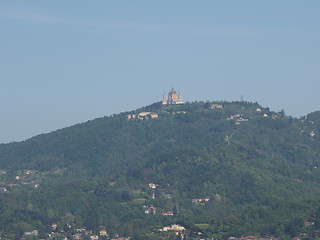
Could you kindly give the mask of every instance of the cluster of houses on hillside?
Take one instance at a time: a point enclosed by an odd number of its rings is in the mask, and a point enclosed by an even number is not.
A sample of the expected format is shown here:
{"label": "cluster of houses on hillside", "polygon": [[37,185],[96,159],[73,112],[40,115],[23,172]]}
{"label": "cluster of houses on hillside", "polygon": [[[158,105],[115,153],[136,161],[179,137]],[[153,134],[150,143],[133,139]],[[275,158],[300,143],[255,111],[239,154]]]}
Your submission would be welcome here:
{"label": "cluster of houses on hillside", "polygon": [[244,119],[242,114],[235,114],[237,115],[232,115],[228,118],[227,119],[227,120],[231,120],[244,121],[248,121],[248,119]]}
{"label": "cluster of houses on hillside", "polygon": [[172,112],[173,115],[178,114],[185,114],[187,112],[185,111],[175,111],[177,112]]}
{"label": "cluster of houses on hillside", "polygon": [[149,183],[148,185],[150,189],[155,189],[160,185],[153,183]]}
{"label": "cluster of houses on hillside", "polygon": [[174,213],[170,211],[169,212],[165,212],[161,214],[164,216],[174,216]]}
{"label": "cluster of houses on hillside", "polygon": [[[228,240],[280,240],[279,238],[271,237],[273,236],[267,237],[257,237],[250,235],[251,236],[241,237],[229,237]],[[320,231],[316,231],[316,232],[311,235],[313,235],[312,238],[308,238],[310,237],[309,234],[305,233],[300,233],[299,236],[291,238],[293,239],[291,240],[295,240],[310,239],[319,238],[320,236]],[[313,222],[304,222],[305,227],[309,227],[314,226],[315,223]]]}
{"label": "cluster of houses on hillside", "polygon": [[[309,132],[311,133],[305,133],[309,135],[312,140],[315,136],[315,132],[313,130],[311,131]],[[306,130],[301,130],[300,133],[300,135],[306,132],[304,131]]]}
{"label": "cluster of houses on hillside", "polygon": [[246,122],[250,120],[245,118],[244,118],[242,114],[235,114],[237,115],[232,115],[228,118],[226,119],[229,120],[234,120],[236,121],[235,124],[238,125],[242,122]]}
{"label": "cluster of houses on hillside", "polygon": [[25,237],[30,236],[38,236],[38,230],[32,230],[34,231],[26,232],[24,234]]}
{"label": "cluster of houses on hillside", "polygon": [[223,109],[223,106],[220,104],[212,104],[211,107],[211,109]]}
{"label": "cluster of houses on hillside", "polygon": [[[234,114],[236,115],[232,115],[226,119],[229,120],[234,120],[236,125],[238,125],[242,122],[246,122],[250,120],[248,119],[253,119],[253,117],[245,118],[244,117],[242,114]],[[280,119],[282,117],[281,114],[274,114],[270,116],[272,119]],[[259,107],[258,109],[257,107],[256,112],[261,113],[262,113],[262,111]],[[264,117],[269,117],[268,114],[264,113],[263,116]]]}
{"label": "cluster of houses on hillside", "polygon": [[141,119],[139,120],[154,118],[158,118],[158,114],[157,113],[149,112],[141,112],[138,114],[131,114],[127,115],[127,120],[134,119]]}
{"label": "cluster of houses on hillside", "polygon": [[192,203],[197,204],[199,204],[207,202],[211,199],[210,198],[208,195],[208,197],[202,198],[198,198],[192,199]]}
{"label": "cluster of houses on hillside", "polygon": [[19,170],[15,173],[7,173],[7,171],[2,169],[0,169],[0,181],[3,186],[0,186],[0,193],[6,193],[10,192],[12,188],[16,186],[23,185],[29,186],[33,188],[38,188],[40,185],[39,181],[40,179],[40,175],[38,171],[28,170]]}
{"label": "cluster of houses on hillside", "polygon": [[[79,229],[74,229],[71,238],[73,240],[97,240],[101,239],[116,240],[128,240],[131,238],[129,237],[121,237],[116,233],[112,238],[109,234],[106,229],[101,229],[98,234],[94,234],[92,230],[88,230],[84,228],[77,228]],[[47,235],[49,238],[56,239],[66,239],[64,240],[71,239],[64,236],[64,231],[57,231],[58,229],[58,224],[53,222],[52,227],[52,233]],[[38,236],[38,232],[39,231],[35,230],[33,232],[23,234],[26,236]],[[71,224],[68,224],[67,228],[71,228]]]}
{"label": "cluster of houses on hillside", "polygon": [[[93,233],[91,230],[81,229],[76,229],[76,233],[72,235],[72,239],[75,240],[83,240],[83,239],[98,240],[99,238],[99,236],[94,234]],[[107,236],[106,234],[105,236]]]}
{"label": "cluster of houses on hillside", "polygon": [[[153,205],[147,206],[149,205],[143,205],[145,215],[146,214],[156,214],[157,208]],[[154,190],[160,185],[151,182],[147,184],[149,188],[152,192],[152,199],[155,199],[155,195]],[[169,211],[167,212],[160,213],[163,215],[161,216],[174,216],[174,213],[171,211]],[[163,197],[168,199],[172,199],[172,196],[169,194],[167,194],[163,193],[162,195]]]}
{"label": "cluster of houses on hillside", "polygon": [[[158,118],[159,116],[159,114],[154,112],[141,112],[137,114],[128,114],[127,116],[127,120],[132,120],[130,119],[138,120],[138,119],[142,120],[147,119]],[[237,125],[238,125],[242,122],[245,122],[250,120],[246,118],[244,118],[242,114],[234,114],[236,115],[232,115],[226,120],[235,120]],[[221,104],[212,104],[210,107],[210,109],[224,109],[224,106]],[[255,111],[259,113],[263,113],[263,117],[269,117],[268,114],[264,113],[258,106]],[[281,114],[274,114],[270,116],[273,119],[277,119],[281,118]],[[174,112],[163,112],[165,113],[176,114],[183,113],[183,114],[187,112],[185,111],[178,111]],[[246,107],[242,107],[243,110]]]}
{"label": "cluster of houses on hillside", "polygon": [[314,122],[310,120],[309,121],[307,116],[303,116],[302,121],[302,122],[306,122],[312,124],[314,124]]}
{"label": "cluster of houses on hillside", "polygon": [[[127,116],[127,120],[142,120],[158,118],[160,116],[156,113],[152,112],[141,112],[137,114],[128,114]],[[179,114],[184,114],[187,112],[185,111],[176,111],[174,112],[163,112],[165,113],[174,114],[172,115]]]}
{"label": "cluster of houses on hillside", "polygon": [[143,208],[145,209],[144,212],[146,214],[156,214],[156,210],[157,210],[155,206],[153,205],[149,205],[151,206],[144,205]]}
{"label": "cluster of houses on hillside", "polygon": [[166,226],[158,230],[161,232],[173,231],[178,232],[176,233],[182,232],[186,230],[185,227],[182,226],[177,224],[173,224],[170,226]]}
{"label": "cluster of houses on hillside", "polygon": [[39,181],[39,175],[37,171],[29,170],[19,170],[21,171],[17,171],[17,175],[15,176],[15,180],[20,182],[21,184],[26,185],[30,185],[35,188],[38,188],[40,185],[38,181]]}
{"label": "cluster of houses on hillside", "polygon": [[[245,237],[238,238],[234,237],[229,237],[228,240],[258,240],[258,238],[257,238],[253,236],[247,236]],[[259,238],[259,240],[270,240],[274,238],[261,238],[261,239]]]}

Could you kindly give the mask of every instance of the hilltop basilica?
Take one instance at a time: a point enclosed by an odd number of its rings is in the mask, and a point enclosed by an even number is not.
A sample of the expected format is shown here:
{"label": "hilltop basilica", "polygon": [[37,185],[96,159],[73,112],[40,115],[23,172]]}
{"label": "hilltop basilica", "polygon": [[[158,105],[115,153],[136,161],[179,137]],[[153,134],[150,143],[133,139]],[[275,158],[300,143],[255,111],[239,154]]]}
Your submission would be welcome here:
{"label": "hilltop basilica", "polygon": [[184,103],[182,101],[180,91],[178,95],[177,92],[172,88],[168,95],[168,99],[167,100],[166,93],[163,94],[163,97],[162,104],[166,105],[167,104],[180,104]]}

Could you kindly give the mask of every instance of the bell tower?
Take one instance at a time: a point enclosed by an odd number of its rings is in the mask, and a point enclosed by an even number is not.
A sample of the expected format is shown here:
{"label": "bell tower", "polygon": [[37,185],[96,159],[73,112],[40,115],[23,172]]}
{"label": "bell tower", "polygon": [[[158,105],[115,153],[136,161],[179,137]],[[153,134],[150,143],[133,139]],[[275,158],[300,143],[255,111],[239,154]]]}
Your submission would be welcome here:
{"label": "bell tower", "polygon": [[167,102],[166,93],[164,91],[162,104],[167,104]]}
{"label": "bell tower", "polygon": [[180,92],[179,91],[178,97],[177,104],[182,104],[183,103],[182,100]]}

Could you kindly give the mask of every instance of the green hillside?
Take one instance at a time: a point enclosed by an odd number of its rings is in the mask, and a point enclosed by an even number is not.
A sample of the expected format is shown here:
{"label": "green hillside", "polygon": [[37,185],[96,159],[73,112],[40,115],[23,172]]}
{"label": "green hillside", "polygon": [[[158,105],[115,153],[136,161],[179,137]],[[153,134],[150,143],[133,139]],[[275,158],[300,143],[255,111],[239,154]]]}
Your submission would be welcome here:
{"label": "green hillside", "polygon": [[[161,228],[174,224],[184,225],[187,239],[198,238],[200,231],[202,237],[224,238],[253,235],[257,236],[294,237],[301,233],[309,234],[309,239],[320,227],[320,112],[311,113],[304,118],[298,119],[287,116],[283,112],[273,112],[256,103],[240,102],[194,102],[180,105],[163,105],[158,103],[133,111],[97,119],[32,138],[23,142],[0,145],[0,210],[0,233],[7,238],[20,238],[26,231],[39,230],[38,238],[50,238],[47,234],[52,232],[52,223],[57,223],[59,235],[54,238],[65,237],[72,238],[77,228],[87,228],[99,236],[99,230],[106,229],[111,237],[117,234],[135,239],[171,239],[170,233],[160,232]],[[306,226],[305,222],[313,222],[312,226]],[[161,214],[171,212],[173,216]]]}

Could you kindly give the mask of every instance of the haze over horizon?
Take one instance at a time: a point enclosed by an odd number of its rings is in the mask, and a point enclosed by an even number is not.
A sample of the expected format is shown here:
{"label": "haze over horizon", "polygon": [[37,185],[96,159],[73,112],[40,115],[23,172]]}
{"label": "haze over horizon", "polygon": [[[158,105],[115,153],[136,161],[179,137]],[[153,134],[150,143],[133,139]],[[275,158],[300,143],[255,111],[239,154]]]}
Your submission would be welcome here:
{"label": "haze over horizon", "polygon": [[0,143],[25,140],[36,135],[48,132],[100,117],[136,109],[161,100],[164,91],[168,92],[172,87],[181,92],[183,101],[239,100],[242,95],[245,100],[256,102],[275,111],[283,109],[287,115],[298,117],[319,110],[320,68],[320,2],[315,0],[304,2],[294,0],[255,2],[257,1],[203,1],[196,3],[192,1],[163,1],[159,2],[141,1],[124,1],[120,2],[98,1],[94,3],[85,1],[62,1],[46,2],[34,1],[0,1],[0,84],[0,105],[1,109],[0,126]]}

